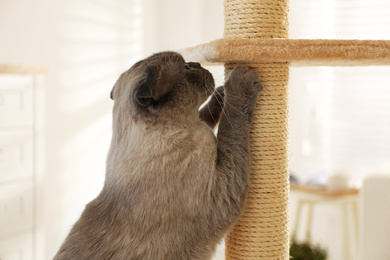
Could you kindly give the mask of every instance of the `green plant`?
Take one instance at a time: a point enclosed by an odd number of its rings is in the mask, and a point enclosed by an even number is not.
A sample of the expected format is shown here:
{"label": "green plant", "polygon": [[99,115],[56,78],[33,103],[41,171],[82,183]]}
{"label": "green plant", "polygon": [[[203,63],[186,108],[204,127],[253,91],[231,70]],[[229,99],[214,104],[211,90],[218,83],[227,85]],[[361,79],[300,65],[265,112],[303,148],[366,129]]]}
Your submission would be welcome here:
{"label": "green plant", "polygon": [[298,241],[293,240],[290,246],[290,255],[293,260],[323,260],[327,259],[327,253],[325,249],[323,249],[318,245],[311,245],[311,244],[307,242],[301,243],[296,242]]}

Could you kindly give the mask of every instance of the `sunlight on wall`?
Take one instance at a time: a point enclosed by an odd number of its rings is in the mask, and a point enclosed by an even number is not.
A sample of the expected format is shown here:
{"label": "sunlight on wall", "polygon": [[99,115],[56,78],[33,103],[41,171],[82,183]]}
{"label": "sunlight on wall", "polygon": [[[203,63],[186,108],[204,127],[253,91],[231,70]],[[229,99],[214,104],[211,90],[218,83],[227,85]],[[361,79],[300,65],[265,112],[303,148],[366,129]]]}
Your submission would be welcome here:
{"label": "sunlight on wall", "polygon": [[45,239],[48,257],[52,256],[88,202],[94,198],[100,191],[104,182],[106,157],[111,139],[111,114],[113,102],[109,97],[110,92],[120,74],[141,58],[143,54],[143,35],[142,31],[143,21],[143,10],[140,0],[127,1],[123,0],[110,1],[80,0],[58,1],[58,19],[57,46],[58,54],[55,72],[57,76],[56,86],[50,90],[50,107],[56,108],[52,111],[48,111],[48,126],[50,134],[48,138],[48,151],[50,159],[48,164],[46,181],[53,186],[48,188],[47,194],[55,194],[56,190],[62,191],[60,195],[54,195],[47,199],[47,205],[53,212],[45,215],[54,217],[59,215],[62,217],[50,221],[51,225],[57,226],[57,230],[48,232]]}
{"label": "sunlight on wall", "polygon": [[[118,14],[118,3],[97,4],[96,1],[68,1],[62,4],[66,14],[70,19],[63,22],[61,26],[61,32],[65,38],[64,45],[61,49],[60,57],[67,65],[65,69],[61,74],[61,81],[66,89],[74,88],[63,101],[63,105],[64,109],[70,108],[77,109],[106,98],[108,88],[112,87],[113,83],[113,78],[118,78],[118,71],[124,70],[131,65],[131,63],[139,59],[142,52],[142,16],[142,7],[139,0],[134,0],[130,10],[121,10]],[[84,99],[89,92],[88,100]]]}

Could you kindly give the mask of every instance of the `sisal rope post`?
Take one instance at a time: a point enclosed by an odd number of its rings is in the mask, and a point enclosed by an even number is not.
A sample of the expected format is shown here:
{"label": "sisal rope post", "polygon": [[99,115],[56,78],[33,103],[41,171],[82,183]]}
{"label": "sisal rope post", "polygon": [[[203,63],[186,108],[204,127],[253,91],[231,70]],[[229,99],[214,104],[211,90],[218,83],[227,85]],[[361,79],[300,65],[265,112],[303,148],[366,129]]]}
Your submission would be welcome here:
{"label": "sisal rope post", "polygon": [[[288,112],[288,92],[287,88],[289,72],[289,62],[249,62],[247,63],[225,63],[226,74],[237,65],[244,65],[257,72],[264,87],[258,99],[250,132],[251,182],[246,204],[242,215],[225,239],[226,245],[225,254],[227,260],[289,259],[288,203],[289,183],[288,164],[288,132],[287,128]],[[225,24],[224,39],[283,38],[288,38],[288,0],[225,0]]]}

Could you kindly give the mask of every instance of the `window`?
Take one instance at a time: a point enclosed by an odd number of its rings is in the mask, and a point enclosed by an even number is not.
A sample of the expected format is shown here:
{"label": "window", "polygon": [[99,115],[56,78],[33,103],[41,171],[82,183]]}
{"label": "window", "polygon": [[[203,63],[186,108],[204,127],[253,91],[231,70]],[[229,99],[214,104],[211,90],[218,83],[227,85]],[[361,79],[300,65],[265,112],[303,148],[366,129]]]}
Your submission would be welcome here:
{"label": "window", "polygon": [[[356,179],[360,179],[371,173],[381,165],[390,160],[390,66],[371,66],[369,67],[308,67],[292,68],[290,83],[291,116],[290,121],[290,163],[291,169],[301,180],[305,181],[313,177],[320,176],[324,178],[329,174],[340,172]],[[290,26],[290,38],[360,39],[390,39],[390,3],[386,0],[374,0],[370,1],[356,0],[323,0],[319,1],[298,0],[291,1]]]}

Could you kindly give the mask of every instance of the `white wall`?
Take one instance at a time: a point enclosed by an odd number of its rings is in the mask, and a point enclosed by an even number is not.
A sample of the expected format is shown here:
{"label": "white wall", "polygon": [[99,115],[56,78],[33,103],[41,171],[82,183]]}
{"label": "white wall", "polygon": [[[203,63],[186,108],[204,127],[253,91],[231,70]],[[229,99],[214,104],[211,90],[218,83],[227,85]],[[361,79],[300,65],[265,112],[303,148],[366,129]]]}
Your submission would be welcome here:
{"label": "white wall", "polygon": [[111,136],[111,111],[112,103],[109,97],[110,90],[120,73],[129,67],[137,60],[153,52],[169,49],[176,50],[222,37],[223,23],[223,7],[222,0],[215,1],[199,0],[184,1],[176,0],[161,1],[155,0],[77,0],[62,1],[57,0],[1,0],[0,5],[0,63],[24,64],[44,66],[49,69],[46,77],[45,114],[45,170],[44,175],[39,176],[38,191],[39,207],[37,218],[38,227],[37,234],[37,259],[49,259],[54,255],[70,228],[81,212],[85,204],[99,192],[104,180],[105,160]]}

